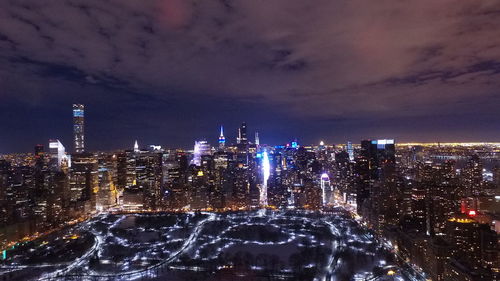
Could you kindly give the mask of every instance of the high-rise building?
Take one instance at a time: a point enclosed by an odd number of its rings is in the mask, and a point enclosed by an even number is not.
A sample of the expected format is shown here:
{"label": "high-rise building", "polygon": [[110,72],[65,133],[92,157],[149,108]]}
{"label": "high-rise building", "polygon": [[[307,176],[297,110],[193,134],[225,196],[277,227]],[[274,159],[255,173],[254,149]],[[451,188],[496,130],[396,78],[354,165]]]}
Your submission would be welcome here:
{"label": "high-rise building", "polygon": [[246,145],[248,143],[247,132],[247,127],[246,122],[243,122],[239,128],[238,135],[237,143]]}
{"label": "high-rise building", "polygon": [[348,141],[347,144],[347,152],[349,156],[349,160],[352,161],[354,161],[354,150],[352,144],[352,142]]}
{"label": "high-rise building", "polygon": [[59,170],[64,167],[69,165],[68,160],[68,158],[66,154],[65,148],[62,143],[58,140],[57,139],[55,140],[49,140],[50,160],[49,162],[51,169],[58,170]]}
{"label": "high-rise building", "polygon": [[500,165],[499,167],[498,164],[493,168],[493,180],[494,184],[497,189],[500,189]]}
{"label": "high-rise building", "polygon": [[200,166],[201,164],[201,156],[206,155],[211,155],[210,146],[205,140],[200,140],[202,141],[195,141],[194,151],[193,154],[193,158],[191,162],[191,164],[193,164],[197,166]]}
{"label": "high-rise building", "polygon": [[136,153],[140,152],[139,146],[137,140],[136,140],[134,144],[133,152],[134,151]]}
{"label": "high-rise building", "polygon": [[44,152],[44,146],[41,144],[37,144],[35,147],[35,157],[37,158],[41,156]]}
{"label": "high-rise building", "polygon": [[255,145],[258,146],[260,145],[259,133],[257,132],[255,132]]}
{"label": "high-rise building", "polygon": [[270,175],[271,168],[268,154],[267,150],[262,153],[262,167],[263,181],[260,190],[259,198],[259,202],[261,207],[266,207],[268,204],[268,182]]}
{"label": "high-rise building", "polygon": [[84,151],[84,105],[82,104],[73,104],[73,123],[74,129],[73,127],[74,137],[74,149],[76,153],[83,153]]}
{"label": "high-rise building", "polygon": [[327,205],[329,203],[331,203],[332,189],[332,188],[329,177],[327,173],[323,173],[320,178],[320,184],[322,191],[322,205],[323,207]]}
{"label": "high-rise building", "polygon": [[[13,200],[9,200],[12,196],[10,191],[12,183],[12,170],[11,163],[5,160],[0,160],[0,225],[7,224],[12,217],[13,209],[10,203]],[[5,233],[0,233],[0,245],[3,246],[5,237],[4,238]]]}
{"label": "high-rise building", "polygon": [[[359,212],[362,205],[366,200],[378,195],[373,188],[379,185],[380,181],[383,181],[387,178],[393,176],[395,169],[395,142],[391,139],[383,139],[379,140],[363,140],[361,143],[361,149],[356,161],[356,172],[358,176],[357,193],[357,207]],[[375,199],[373,202],[377,203]]]}
{"label": "high-rise building", "polygon": [[465,189],[463,193],[464,196],[479,196],[483,185],[483,165],[481,160],[478,155],[472,155],[468,160],[465,167],[462,172],[462,177],[464,182],[463,184]]}
{"label": "high-rise building", "polygon": [[72,163],[70,171],[70,179],[69,183],[70,189],[70,200],[80,208],[84,207],[85,212],[90,212],[95,210],[95,204],[96,194],[98,191],[98,163],[96,157],[91,154],[72,154]]}
{"label": "high-rise building", "polygon": [[162,175],[162,153],[146,152],[138,154],[136,161],[136,181],[138,190],[142,190],[143,198],[143,207],[152,210],[159,208],[161,197]]}
{"label": "high-rise building", "polygon": [[223,132],[223,126],[221,126],[220,129],[219,144],[219,148],[222,149],[225,147],[225,138]]}

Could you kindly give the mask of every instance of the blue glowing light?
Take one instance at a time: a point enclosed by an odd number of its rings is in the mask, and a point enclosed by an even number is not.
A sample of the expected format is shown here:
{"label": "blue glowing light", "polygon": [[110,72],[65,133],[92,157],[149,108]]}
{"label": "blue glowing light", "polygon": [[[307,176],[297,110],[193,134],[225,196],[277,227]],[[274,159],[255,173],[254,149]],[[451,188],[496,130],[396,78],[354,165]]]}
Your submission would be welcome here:
{"label": "blue glowing light", "polygon": [[73,112],[73,116],[76,117],[84,117],[84,110],[78,109],[74,109]]}

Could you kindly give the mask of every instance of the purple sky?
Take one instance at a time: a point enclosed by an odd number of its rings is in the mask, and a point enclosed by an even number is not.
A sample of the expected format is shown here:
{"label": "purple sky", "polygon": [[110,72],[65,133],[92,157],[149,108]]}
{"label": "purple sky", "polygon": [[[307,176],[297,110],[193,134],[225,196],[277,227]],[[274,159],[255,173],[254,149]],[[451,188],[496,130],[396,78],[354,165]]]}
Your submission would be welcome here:
{"label": "purple sky", "polygon": [[191,147],[195,139],[204,138],[215,145],[219,124],[225,125],[229,142],[234,138],[238,124],[246,120],[250,132],[259,131],[262,143],[277,144],[296,138],[305,143],[358,141],[363,138],[395,138],[399,141],[500,141],[500,1],[400,0],[363,1],[302,0],[244,1],[217,0],[109,1],[100,0],[48,1],[0,0],[0,152],[31,151],[35,143],[47,143],[49,138],[60,138],[71,152],[71,102],[81,102],[87,105],[87,147],[92,150],[131,147],[136,138],[143,144],[161,144],[171,147]]}

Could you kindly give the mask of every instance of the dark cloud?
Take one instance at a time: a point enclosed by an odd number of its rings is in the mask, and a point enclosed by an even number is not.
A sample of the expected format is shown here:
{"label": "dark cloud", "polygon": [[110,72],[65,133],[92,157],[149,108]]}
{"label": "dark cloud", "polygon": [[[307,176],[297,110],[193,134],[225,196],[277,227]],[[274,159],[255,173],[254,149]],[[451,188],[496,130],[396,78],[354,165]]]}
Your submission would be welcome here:
{"label": "dark cloud", "polygon": [[[89,113],[89,140],[93,148],[114,148],[129,142],[134,138],[176,146],[189,145],[197,137],[215,138],[217,124],[223,123],[234,128],[244,119],[254,128],[262,131],[262,140],[270,142],[283,142],[292,137],[300,137],[309,142],[324,138],[331,141],[355,140],[364,136],[395,136],[404,140],[427,140],[459,138],[470,140],[498,140],[499,130],[492,127],[500,122],[498,113],[500,77],[500,3],[495,0],[473,1],[448,0],[440,1],[337,1],[323,0],[313,1],[287,0],[265,1],[191,1],[179,0],[145,1],[91,0],[49,1],[0,0],[0,102],[3,131],[18,127],[20,132],[0,141],[0,151],[27,150],[30,143],[43,142],[40,126],[53,135],[68,139],[71,130],[66,115],[71,102],[86,102]],[[9,118],[18,112],[26,114],[20,121]]]}

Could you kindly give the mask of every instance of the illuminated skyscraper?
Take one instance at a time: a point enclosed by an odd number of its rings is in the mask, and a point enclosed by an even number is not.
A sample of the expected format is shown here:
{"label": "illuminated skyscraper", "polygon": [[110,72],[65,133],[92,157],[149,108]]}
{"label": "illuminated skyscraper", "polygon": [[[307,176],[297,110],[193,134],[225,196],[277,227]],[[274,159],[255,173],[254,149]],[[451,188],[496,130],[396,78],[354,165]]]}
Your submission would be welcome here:
{"label": "illuminated skyscraper", "polygon": [[257,132],[255,132],[255,145],[258,146],[260,145],[259,133]]}
{"label": "illuminated skyscraper", "polygon": [[203,141],[195,141],[194,151],[193,154],[193,158],[191,162],[191,164],[193,164],[197,166],[200,166],[201,164],[201,156],[206,155],[211,155],[210,146],[205,140],[201,140]]}
{"label": "illuminated skyscraper", "polygon": [[247,132],[246,122],[243,122],[239,128],[238,132],[238,136],[237,143],[240,144],[246,144],[248,143]]}
{"label": "illuminated skyscraper", "polygon": [[221,126],[220,129],[219,144],[219,148],[221,148],[221,149],[225,147],[225,138],[223,132],[223,126]]}
{"label": "illuminated skyscraper", "polygon": [[270,170],[271,170],[269,158],[267,150],[262,153],[262,164],[263,182],[260,191],[260,206],[265,208],[268,204],[268,190],[267,192],[268,184],[268,180],[270,176]]}
{"label": "illuminated skyscraper", "polygon": [[49,140],[50,159],[49,163],[51,168],[55,170],[59,170],[63,167],[68,165],[68,158],[66,154],[65,148],[59,140]]}
{"label": "illuminated skyscraper", "polygon": [[134,144],[134,152],[136,152],[136,153],[140,151],[139,148],[139,146],[137,140],[136,140]]}
{"label": "illuminated skyscraper", "polygon": [[352,161],[354,161],[354,152],[352,144],[349,140],[347,143],[347,152],[349,156],[349,160]]}
{"label": "illuminated skyscraper", "polygon": [[322,203],[323,207],[327,205],[327,204],[332,202],[330,202],[332,195],[332,190],[333,192],[332,186],[331,186],[329,177],[327,173],[323,173],[321,176],[320,181],[320,183],[322,191]]}
{"label": "illuminated skyscraper", "polygon": [[396,161],[395,158],[395,141],[392,139],[382,139],[378,140],[363,140],[361,143],[360,151],[356,160],[356,173],[358,174],[357,195],[357,206],[358,210],[366,200],[374,196],[373,186],[376,181],[382,181],[394,175]]}
{"label": "illuminated skyscraper", "polygon": [[76,153],[83,153],[84,151],[84,105],[82,104],[73,104],[73,110],[74,142],[74,149]]}

